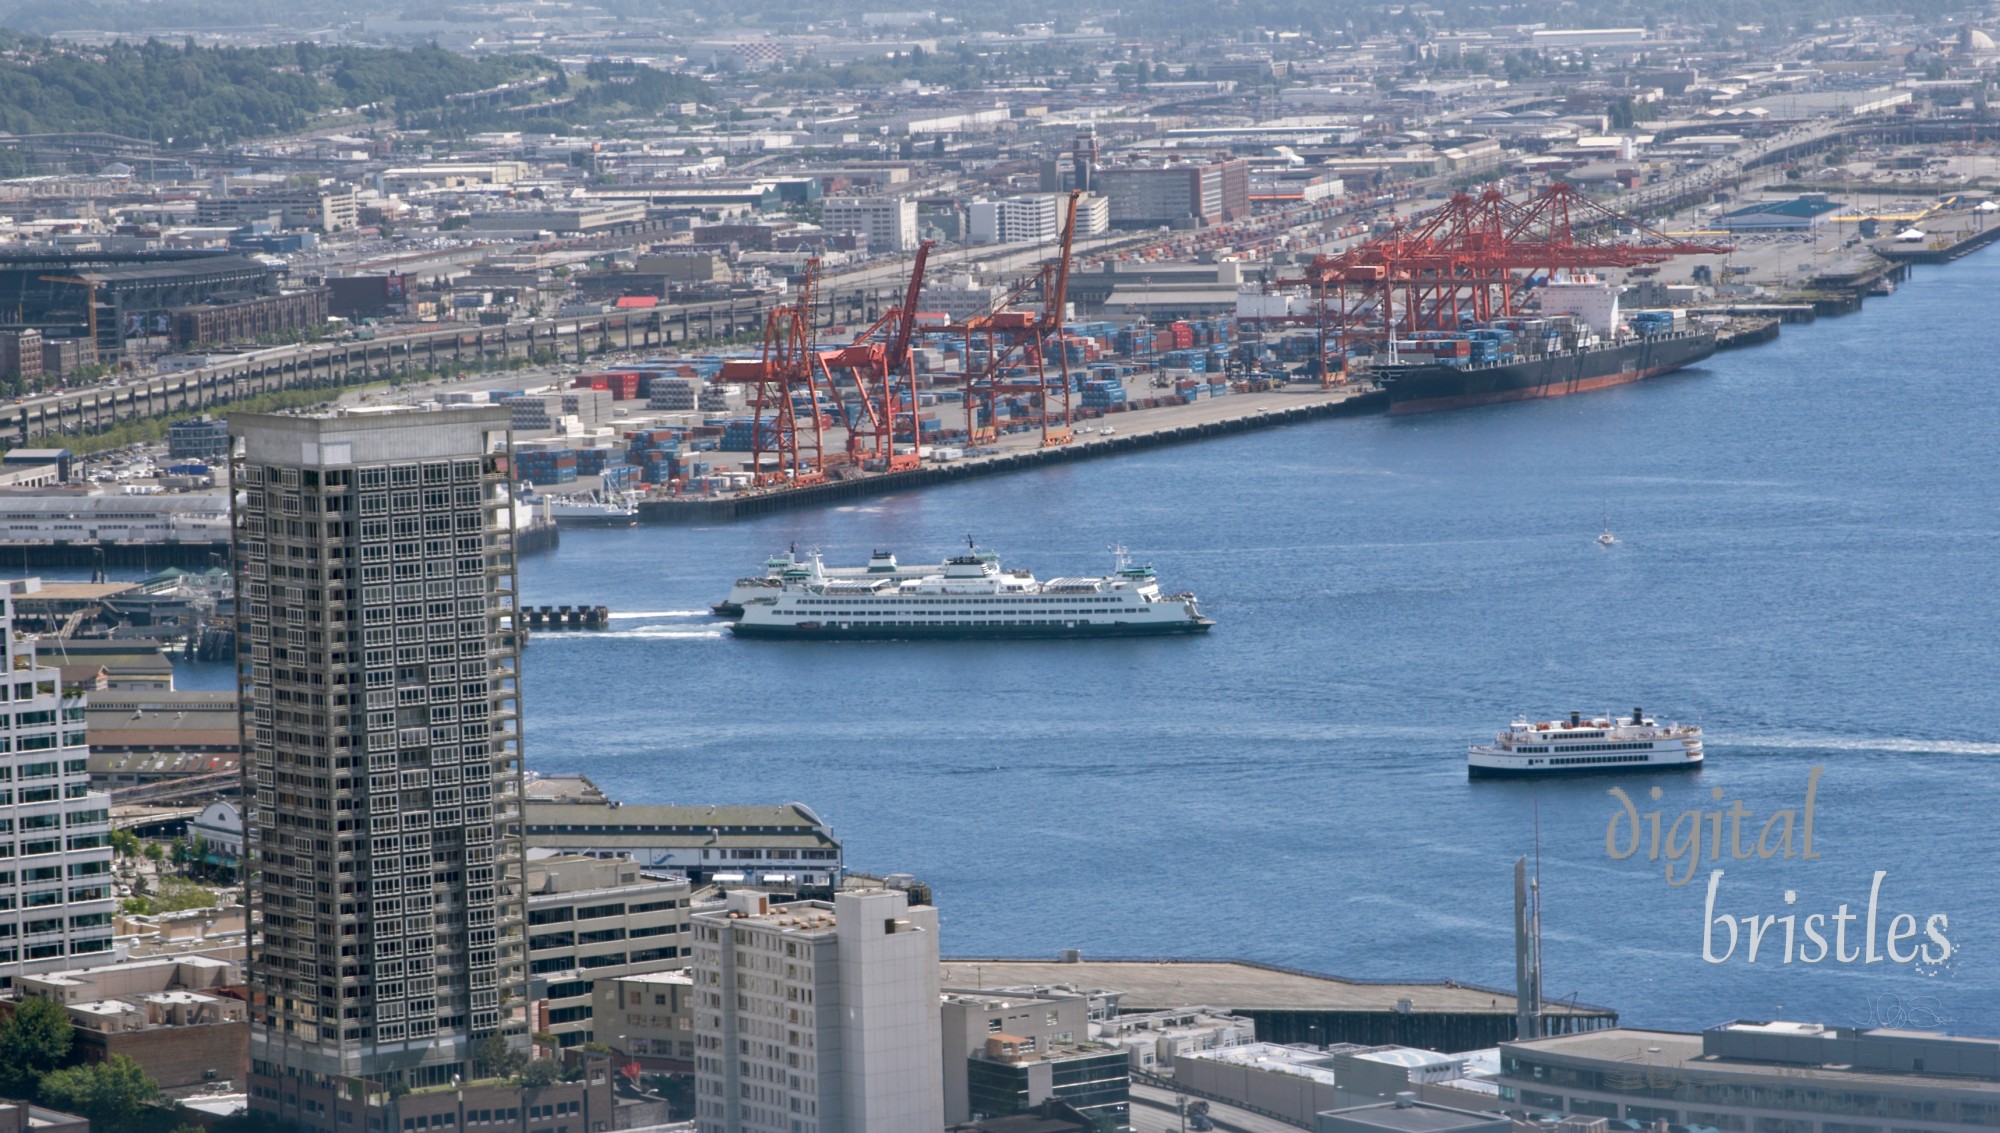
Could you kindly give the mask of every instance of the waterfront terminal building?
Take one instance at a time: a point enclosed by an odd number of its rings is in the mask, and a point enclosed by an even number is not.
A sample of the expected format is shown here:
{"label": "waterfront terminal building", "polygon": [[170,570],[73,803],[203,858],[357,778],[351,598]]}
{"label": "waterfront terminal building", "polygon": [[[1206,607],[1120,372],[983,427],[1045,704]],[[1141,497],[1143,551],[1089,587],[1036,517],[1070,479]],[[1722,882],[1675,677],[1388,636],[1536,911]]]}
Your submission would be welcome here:
{"label": "waterfront terminal building", "polygon": [[1501,1099],[1510,1107],[1606,1119],[1707,1127],[1727,1133],[1966,1133],[2000,1127],[2000,1040],[1901,1030],[1837,1027],[1811,1023],[1738,1021],[1693,1034],[1621,1028],[1501,1044]]}

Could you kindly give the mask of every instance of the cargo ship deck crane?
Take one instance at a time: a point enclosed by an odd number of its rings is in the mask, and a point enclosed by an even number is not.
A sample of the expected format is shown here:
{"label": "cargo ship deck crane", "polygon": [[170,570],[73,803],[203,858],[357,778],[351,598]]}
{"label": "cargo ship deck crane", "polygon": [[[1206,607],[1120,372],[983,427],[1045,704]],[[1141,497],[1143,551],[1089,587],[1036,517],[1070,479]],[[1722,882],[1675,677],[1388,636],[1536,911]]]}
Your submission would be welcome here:
{"label": "cargo ship deck crane", "polygon": [[[1523,202],[1514,202],[1498,189],[1456,194],[1445,204],[1394,226],[1389,232],[1335,255],[1315,257],[1302,280],[1313,289],[1321,330],[1322,369],[1330,355],[1358,342],[1378,341],[1426,331],[1456,331],[1465,325],[1515,316],[1533,285],[1561,273],[1601,268],[1627,268],[1664,262],[1679,256],[1729,253],[1734,247],[1679,241],[1592,201],[1565,183],[1555,183]],[[1592,234],[1599,229],[1632,233],[1639,242],[1600,239]]]}
{"label": "cargo ship deck crane", "polygon": [[[1014,288],[988,312],[949,329],[965,335],[965,406],[968,438],[974,443],[990,443],[998,438],[998,411],[1002,397],[1026,396],[1032,399],[1031,424],[1040,428],[1042,446],[1066,444],[1072,440],[1073,407],[1063,331],[1067,284],[1074,243],[1079,190],[1068,194],[1058,256]],[[1051,346],[1055,352],[1058,385],[1050,384],[1047,361]],[[1033,293],[1040,296],[1039,310],[1013,310]]]}

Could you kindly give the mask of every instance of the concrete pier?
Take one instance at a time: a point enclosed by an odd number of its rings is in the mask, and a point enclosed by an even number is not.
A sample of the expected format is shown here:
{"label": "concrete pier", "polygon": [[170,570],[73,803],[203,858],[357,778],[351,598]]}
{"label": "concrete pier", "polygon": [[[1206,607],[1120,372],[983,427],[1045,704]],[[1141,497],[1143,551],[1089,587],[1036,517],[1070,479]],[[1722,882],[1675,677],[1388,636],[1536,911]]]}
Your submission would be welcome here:
{"label": "concrete pier", "polygon": [[964,479],[1112,455],[1323,418],[1366,415],[1386,411],[1387,394],[1369,385],[1330,389],[1284,389],[1203,400],[1187,405],[1111,414],[1081,426],[1110,432],[1079,433],[1069,445],[1027,448],[1023,436],[1003,438],[996,451],[899,473],[864,474],[807,488],[648,500],[639,503],[640,522],[682,524],[723,522],[799,507],[809,507],[933,486]]}

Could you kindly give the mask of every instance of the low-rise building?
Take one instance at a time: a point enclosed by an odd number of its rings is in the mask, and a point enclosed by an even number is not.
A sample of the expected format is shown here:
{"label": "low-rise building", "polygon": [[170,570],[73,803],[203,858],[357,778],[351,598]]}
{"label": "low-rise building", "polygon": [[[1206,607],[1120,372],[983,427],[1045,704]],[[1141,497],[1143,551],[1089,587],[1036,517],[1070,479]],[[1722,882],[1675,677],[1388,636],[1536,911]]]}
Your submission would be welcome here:
{"label": "low-rise building", "polygon": [[1035,1039],[1004,1034],[993,1034],[967,1061],[968,1104],[975,1118],[1029,1113],[1050,1099],[1061,1101],[1112,1130],[1130,1127],[1130,1063],[1123,1048],[1087,1042],[1044,1044]]}
{"label": "low-rise building", "polygon": [[16,984],[22,996],[48,999],[65,1007],[73,1027],[76,1049],[87,1061],[105,1061],[120,1054],[134,1059],[166,1092],[213,1087],[213,1083],[242,1081],[248,1070],[248,1025],[240,965],[203,955],[172,959],[141,960],[21,977]]}
{"label": "low-rise building", "polygon": [[696,881],[713,880],[719,875],[734,882],[771,875],[790,875],[803,885],[830,886],[842,871],[842,847],[827,824],[802,802],[773,806],[639,806],[581,802],[537,802],[532,791],[524,807],[526,837],[537,847],[596,857],[626,857],[649,869],[675,871]]}
{"label": "low-rise building", "polygon": [[[955,1124],[975,1117],[970,1095],[971,1062],[986,1051],[987,1040],[1003,1034],[1044,1049],[1090,1037],[1089,1000],[1083,996],[1041,989],[996,991],[990,990],[946,989],[940,1004],[945,1120]],[[985,1111],[990,1115],[1016,1110]]]}
{"label": "low-rise building", "polygon": [[530,860],[527,871],[529,972],[541,1013],[537,1029],[553,1034],[564,1047],[602,1040],[593,1024],[593,993],[596,980],[642,972],[681,969],[689,964],[687,937],[691,886],[685,879],[646,874],[635,862],[563,855]]}
{"label": "low-rise building", "polygon": [[1343,1106],[1347,1099],[1336,1093],[1336,1077],[1329,1054],[1315,1047],[1254,1043],[1178,1055],[1173,1062],[1175,1082],[1198,1095],[1274,1115],[1294,1125],[1310,1125],[1317,1113]]}
{"label": "low-rise building", "polygon": [[1510,1133],[1514,1128],[1512,1120],[1502,1113],[1473,1111],[1423,1102],[1405,1093],[1392,1101],[1317,1113],[1314,1118],[1314,1133]]}
{"label": "low-rise building", "polygon": [[0,1102],[0,1133],[90,1133],[90,1124],[87,1118],[21,1102]]}
{"label": "low-rise building", "polygon": [[596,1039],[631,1059],[645,1073],[687,1073],[693,1071],[694,1039],[692,1012],[693,978],[683,970],[637,973],[596,979],[593,990],[592,1024]]}
{"label": "low-rise building", "polygon": [[1800,1022],[1737,1021],[1696,1034],[1623,1028],[1501,1043],[1500,1096],[1506,1106],[1613,1121],[1631,1120],[1764,1133],[1851,1133],[1892,1128],[1941,1133],[1990,1129],[2000,1110],[2000,1040],[1907,1030],[1869,1029]]}
{"label": "low-rise building", "polygon": [[42,333],[34,327],[0,331],[0,379],[20,382],[24,389],[38,386],[43,375],[45,364]]}
{"label": "low-rise building", "polygon": [[1244,1045],[1255,1041],[1255,1023],[1251,1019],[1196,1006],[1184,1009],[1117,1015],[1094,1022],[1090,1030],[1095,1041],[1127,1050],[1132,1069],[1153,1074],[1172,1068],[1180,1055]]}
{"label": "low-rise building", "polygon": [[207,414],[199,415],[173,422],[168,429],[168,451],[170,459],[177,461],[189,460],[216,461],[226,460],[229,454],[229,435],[227,421]]}
{"label": "low-rise building", "polygon": [[455,1133],[603,1133],[616,1127],[616,1107],[608,1059],[575,1051],[564,1052],[565,1063],[578,1077],[539,1088],[493,1079],[418,1088],[407,1092],[390,1091],[361,1078],[305,1076],[280,1088],[268,1079],[252,1079],[250,1086],[255,1112],[268,1112],[308,1133],[416,1133],[420,1131]]}

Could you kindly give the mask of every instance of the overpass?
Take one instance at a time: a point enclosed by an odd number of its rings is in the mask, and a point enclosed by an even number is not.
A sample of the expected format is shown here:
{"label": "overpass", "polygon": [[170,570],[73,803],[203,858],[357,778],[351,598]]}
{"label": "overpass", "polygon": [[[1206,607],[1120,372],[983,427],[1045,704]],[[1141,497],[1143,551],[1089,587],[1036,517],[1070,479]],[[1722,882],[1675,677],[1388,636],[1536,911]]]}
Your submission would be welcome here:
{"label": "overpass", "polygon": [[[51,434],[100,430],[126,420],[215,407],[253,395],[291,388],[333,388],[422,371],[436,372],[532,356],[542,351],[579,358],[607,344],[616,351],[667,348],[695,340],[723,339],[758,332],[774,298],[760,297],[488,326],[452,325],[432,330],[397,331],[366,339],[270,348],[242,354],[210,366],[130,378],[80,389],[36,396],[0,408],[0,437],[21,445]],[[873,317],[882,299],[863,291],[833,298],[827,315],[862,323]]]}

